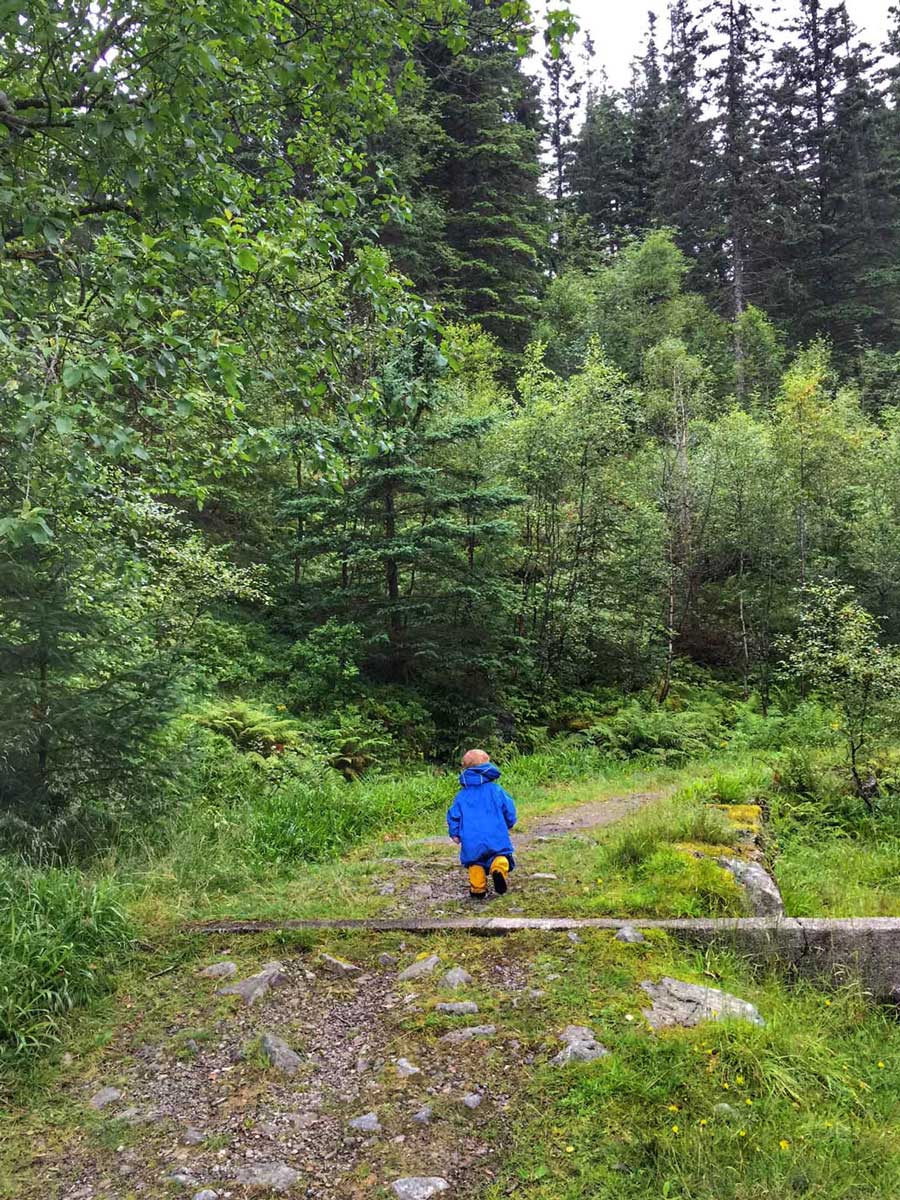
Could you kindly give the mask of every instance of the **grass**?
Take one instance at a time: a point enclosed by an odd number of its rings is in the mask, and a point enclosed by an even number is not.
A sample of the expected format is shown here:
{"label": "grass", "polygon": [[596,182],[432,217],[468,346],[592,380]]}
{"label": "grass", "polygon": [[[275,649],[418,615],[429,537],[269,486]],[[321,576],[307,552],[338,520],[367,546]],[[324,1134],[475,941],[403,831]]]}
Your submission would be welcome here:
{"label": "grass", "polygon": [[[610,939],[597,934],[570,952],[558,982],[549,984],[558,1024],[568,1019],[592,1025],[612,1054],[595,1064],[561,1071],[545,1067],[530,1078],[514,1117],[511,1146],[489,1200],[496,1200],[514,1190],[528,1200],[657,1200],[773,1200],[802,1195],[829,1200],[897,1195],[900,1190],[900,1103],[892,1076],[900,1054],[900,1030],[889,1012],[872,1008],[855,987],[827,993],[803,983],[790,990],[778,979],[748,980],[746,964],[725,954],[691,959],[661,940],[630,961]],[[642,1023],[636,979],[664,973],[715,984],[755,1002],[767,1021],[763,1029],[733,1021],[652,1035]],[[559,963],[560,953],[537,959],[548,967]],[[716,1108],[729,1103],[733,1114]]]}
{"label": "grass", "polygon": [[0,1062],[47,1048],[57,1040],[72,1009],[105,993],[113,984],[114,974],[131,948],[133,930],[123,908],[121,888],[111,880],[86,881],[76,870],[31,870],[0,858]]}

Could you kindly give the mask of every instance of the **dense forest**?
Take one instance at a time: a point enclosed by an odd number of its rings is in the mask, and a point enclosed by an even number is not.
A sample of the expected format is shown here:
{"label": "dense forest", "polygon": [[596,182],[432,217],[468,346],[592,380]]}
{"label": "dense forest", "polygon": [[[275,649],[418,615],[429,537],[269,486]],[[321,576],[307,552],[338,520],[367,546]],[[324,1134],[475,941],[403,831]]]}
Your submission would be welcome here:
{"label": "dense forest", "polygon": [[[676,703],[674,683],[718,680],[765,713],[785,692],[860,664],[862,703],[896,685],[891,648],[900,631],[900,12],[885,47],[866,46],[842,5],[800,0],[774,25],[751,2],[675,0],[650,22],[627,89],[612,90],[567,12],[529,13],[520,1],[414,0],[401,4],[324,0],[210,0],[206,5],[103,0],[0,11],[0,396],[0,839],[30,854],[65,853],[215,784],[222,734],[266,776],[326,763],[350,779],[376,765],[444,761],[463,741],[530,748],[551,732],[583,729],[632,700],[647,714]],[[863,669],[882,653],[883,675]]]}

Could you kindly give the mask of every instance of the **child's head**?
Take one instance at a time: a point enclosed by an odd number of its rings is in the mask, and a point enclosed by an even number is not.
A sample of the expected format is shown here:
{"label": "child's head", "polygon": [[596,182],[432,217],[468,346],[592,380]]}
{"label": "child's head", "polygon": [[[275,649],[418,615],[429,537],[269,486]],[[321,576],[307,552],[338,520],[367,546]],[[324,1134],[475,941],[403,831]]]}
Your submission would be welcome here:
{"label": "child's head", "polygon": [[466,768],[485,764],[490,762],[490,755],[481,749],[470,749],[463,754],[462,761],[462,767]]}

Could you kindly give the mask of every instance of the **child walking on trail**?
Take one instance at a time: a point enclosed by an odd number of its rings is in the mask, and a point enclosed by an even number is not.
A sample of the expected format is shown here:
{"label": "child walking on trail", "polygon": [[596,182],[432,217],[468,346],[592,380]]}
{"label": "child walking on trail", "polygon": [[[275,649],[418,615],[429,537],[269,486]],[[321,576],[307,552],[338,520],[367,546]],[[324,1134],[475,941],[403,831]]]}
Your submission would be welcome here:
{"label": "child walking on trail", "polygon": [[473,749],[464,753],[459,781],[461,786],[447,814],[449,837],[460,846],[460,861],[468,870],[470,896],[483,899],[487,894],[487,876],[490,875],[496,893],[505,894],[508,888],[507,876],[514,867],[513,850],[510,833],[517,820],[515,802],[497,782],[501,773],[482,749]]}

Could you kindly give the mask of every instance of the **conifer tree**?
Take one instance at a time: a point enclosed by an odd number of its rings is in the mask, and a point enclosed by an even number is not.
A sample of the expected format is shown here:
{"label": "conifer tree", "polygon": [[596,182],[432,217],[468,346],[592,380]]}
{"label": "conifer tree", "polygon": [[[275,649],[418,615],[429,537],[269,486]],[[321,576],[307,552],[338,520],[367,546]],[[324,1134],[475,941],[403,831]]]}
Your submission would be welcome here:
{"label": "conifer tree", "polygon": [[678,232],[679,244],[692,259],[692,283],[707,295],[718,296],[721,283],[721,265],[715,244],[715,219],[713,173],[714,155],[711,122],[705,111],[706,95],[704,64],[710,50],[706,31],[700,16],[692,12],[689,0],[674,0],[669,9],[670,33],[665,56],[666,67],[663,108],[660,115],[662,136],[655,208],[658,223],[673,226]]}
{"label": "conifer tree", "polygon": [[318,623],[333,615],[358,625],[366,635],[369,671],[389,681],[448,685],[461,674],[477,675],[486,690],[491,658],[503,633],[503,586],[498,570],[509,527],[503,515],[515,498],[505,485],[487,482],[478,449],[495,418],[445,410],[441,402],[440,382],[446,363],[432,345],[418,338],[408,342],[383,372],[380,381],[382,429],[373,446],[348,458],[347,477],[341,491],[323,481],[302,487],[287,501],[286,514],[300,521],[296,550],[305,567],[297,592],[304,616]]}
{"label": "conifer tree", "polygon": [[[404,226],[391,232],[397,260],[430,299],[440,301],[448,317],[477,319],[508,352],[518,353],[527,342],[543,281],[543,264],[548,242],[547,204],[540,191],[540,145],[543,126],[539,82],[523,69],[517,43],[531,32],[521,20],[504,19],[499,10],[473,1],[469,45],[460,52],[451,51],[443,40],[430,43],[422,50],[417,64],[425,82],[424,92],[402,104],[413,103],[421,122],[420,134],[434,145],[410,155],[414,169],[399,178],[417,208],[427,206],[434,219],[435,239],[430,249],[420,240],[408,241]],[[378,146],[396,161],[393,129]]]}
{"label": "conifer tree", "polygon": [[568,174],[574,151],[572,136],[574,123],[585,81],[579,75],[568,44],[553,46],[549,30],[545,33],[546,49],[542,62],[547,84],[547,99],[548,136],[550,157],[549,174],[554,207],[552,241],[552,254],[557,271],[564,252],[563,244]]}

